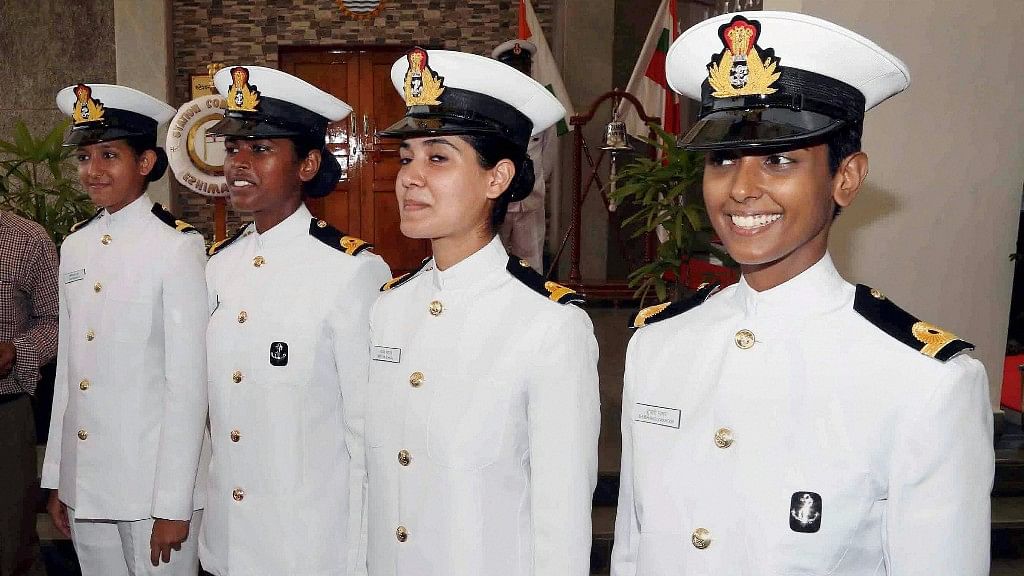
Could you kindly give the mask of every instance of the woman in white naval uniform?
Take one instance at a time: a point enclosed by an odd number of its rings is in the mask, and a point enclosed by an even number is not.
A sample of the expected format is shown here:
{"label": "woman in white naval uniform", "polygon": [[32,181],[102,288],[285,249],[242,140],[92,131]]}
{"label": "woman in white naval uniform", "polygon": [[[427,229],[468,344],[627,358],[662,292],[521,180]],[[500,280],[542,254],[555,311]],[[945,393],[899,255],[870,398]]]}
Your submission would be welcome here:
{"label": "woman in white naval uniform", "polygon": [[699,291],[695,299],[641,310],[627,354],[622,410],[623,455],[612,576],[918,575],[983,576],[989,571],[990,493],[993,474],[992,417],[984,367],[963,353],[972,345],[901,310],[879,291],[843,280],[828,254],[828,235],[836,214],[854,200],[869,168],[859,144],[865,111],[906,88],[910,78],[903,63],[865,38],[821,19],[781,11],[715,17],[683,33],[667,54],[668,80],[675,90],[702,101],[700,122],[681,140],[686,149],[707,151],[702,192],[712,225],[743,272],[740,282],[705,300],[712,288]]}
{"label": "woman in white naval uniform", "polygon": [[58,528],[72,538],[84,576],[157,575],[194,575],[198,569],[197,543],[204,502],[205,466],[200,462],[207,411],[204,339],[206,324],[203,238],[194,228],[176,219],[145,195],[145,185],[162,177],[168,161],[156,144],[157,127],[172,117],[173,108],[141,92],[120,85],[79,85],[66,88],[57,95],[58,108],[75,120],[64,145],[75,146],[80,183],[100,210],[89,220],[76,226],[63,243],[60,266],[60,319],[58,363],[50,428],[41,481],[42,487],[53,489],[48,508]]}
{"label": "woman in white naval uniform", "polygon": [[204,569],[218,576],[346,576],[355,560],[360,526],[349,527],[349,511],[362,508],[362,389],[367,379],[368,313],[380,283],[391,274],[386,264],[363,242],[310,215],[302,196],[320,197],[332,192],[340,176],[340,166],[324,145],[327,123],[343,119],[352,111],[344,102],[286,73],[267,68],[238,66],[221,70],[213,80],[228,104],[225,118],[209,130],[227,137],[225,173],[233,207],[255,217],[232,238],[212,247],[207,273],[211,315],[207,340],[209,364],[210,417],[213,451],[209,480],[207,517],[201,537],[200,554]]}
{"label": "woman in white naval uniform", "polygon": [[392,81],[409,106],[407,116],[381,134],[401,139],[401,166],[396,183],[403,235],[431,239],[433,255],[416,271],[389,282],[371,314],[372,345],[367,424],[369,509],[368,568],[371,576],[582,576],[589,573],[591,497],[596,480],[596,446],[599,428],[597,348],[592,325],[575,292],[545,280],[524,261],[506,253],[496,233],[509,201],[519,200],[532,189],[533,171],[526,153],[528,139],[564,116],[564,109],[541,85],[510,67],[490,59],[465,53],[415,49],[392,66]]}

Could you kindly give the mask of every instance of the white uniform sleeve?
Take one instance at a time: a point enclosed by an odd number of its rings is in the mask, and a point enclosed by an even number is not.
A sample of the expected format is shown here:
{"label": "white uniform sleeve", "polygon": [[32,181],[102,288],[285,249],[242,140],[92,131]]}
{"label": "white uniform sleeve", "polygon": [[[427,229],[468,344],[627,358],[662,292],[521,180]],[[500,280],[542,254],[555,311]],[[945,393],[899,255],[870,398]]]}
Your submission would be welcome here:
{"label": "white uniform sleeve", "polygon": [[570,305],[552,316],[552,324],[544,327],[545,337],[538,348],[538,357],[530,360],[533,366],[528,387],[528,418],[530,453],[531,487],[530,497],[533,527],[534,574],[584,576],[590,574],[590,552],[592,541],[591,511],[593,491],[596,485],[597,446],[600,424],[600,404],[597,368],[598,350],[591,321],[584,311]]}
{"label": "white uniform sleeve", "polygon": [[897,429],[890,468],[889,489],[884,529],[884,547],[890,575],[953,574],[960,576],[981,576],[989,574],[990,500],[994,471],[992,414],[985,371],[978,360],[964,356],[949,361],[946,366],[948,378],[935,381],[931,395],[907,407],[913,413],[902,419]]}
{"label": "white uniform sleeve", "polygon": [[58,279],[59,310],[58,315],[58,352],[49,430],[41,476],[41,488],[58,489],[59,481],[64,416],[68,402],[68,365],[70,356],[69,343],[69,332],[71,325],[68,309],[68,299],[64,279],[64,259],[59,266]]}
{"label": "white uniform sleeve", "polygon": [[208,398],[205,342],[208,317],[208,299],[205,276],[206,260],[203,239],[200,234],[189,234],[184,242],[180,242],[173,253],[162,257],[167,258],[166,275],[162,284],[162,301],[164,337],[164,373],[165,383],[162,427],[157,455],[152,514],[156,518],[183,520],[191,518],[194,506],[193,498],[208,410]]}
{"label": "white uniform sleeve", "polygon": [[379,293],[379,288],[391,277],[389,268],[379,256],[364,252],[356,257],[358,265],[350,281],[340,295],[344,299],[331,319],[333,330],[333,344],[341,388],[345,427],[345,441],[350,456],[347,537],[347,575],[352,576],[366,575],[366,535],[363,528],[367,505],[366,498],[366,467],[364,437],[365,400],[369,368],[369,312]]}
{"label": "white uniform sleeve", "polygon": [[627,349],[621,411],[621,447],[620,486],[618,498],[613,549],[611,559],[611,576],[635,576],[640,534],[640,526],[636,513],[633,488],[633,477],[632,462],[634,450],[632,428],[634,423],[632,414],[634,408],[632,382],[636,368],[635,353],[641,335],[638,331],[631,340]]}

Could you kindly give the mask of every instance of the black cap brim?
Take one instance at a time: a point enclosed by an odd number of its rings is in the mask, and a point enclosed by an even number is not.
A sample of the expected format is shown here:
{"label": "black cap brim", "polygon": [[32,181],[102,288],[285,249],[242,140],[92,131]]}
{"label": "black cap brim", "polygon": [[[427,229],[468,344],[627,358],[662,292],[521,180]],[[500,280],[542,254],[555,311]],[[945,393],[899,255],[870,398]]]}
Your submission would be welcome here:
{"label": "black cap brim", "polygon": [[68,147],[77,146],[82,146],[145,135],[148,133],[130,130],[118,127],[111,127],[97,126],[95,127],[83,127],[73,128],[68,134],[62,145]]}
{"label": "black cap brim", "polygon": [[232,116],[225,116],[224,118],[206,130],[208,134],[227,137],[248,138],[283,138],[308,136],[310,132],[297,130],[291,127],[282,126],[276,123],[270,122],[258,115],[251,118],[243,118]]}
{"label": "black cap brim", "polygon": [[808,143],[848,124],[846,120],[839,120],[810,110],[794,110],[786,108],[759,108],[761,109],[727,110],[713,112],[702,118],[679,141],[680,147],[687,150],[702,151],[789,147],[803,143]]}
{"label": "black cap brim", "polygon": [[379,137],[404,139],[437,135],[494,135],[509,139],[509,134],[500,130],[498,127],[486,122],[453,117],[444,115],[424,115],[422,116],[406,116],[385,130],[378,132]]}

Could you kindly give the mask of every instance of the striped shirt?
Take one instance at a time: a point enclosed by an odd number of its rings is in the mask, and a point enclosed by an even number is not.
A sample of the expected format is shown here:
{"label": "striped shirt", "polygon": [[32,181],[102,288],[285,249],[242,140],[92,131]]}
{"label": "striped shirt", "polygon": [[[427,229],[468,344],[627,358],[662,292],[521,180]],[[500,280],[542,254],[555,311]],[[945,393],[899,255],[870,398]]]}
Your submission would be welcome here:
{"label": "striped shirt", "polygon": [[40,367],[54,358],[57,349],[58,323],[57,252],[53,242],[41,226],[7,211],[0,210],[0,342],[13,342],[17,352],[16,361],[10,372],[0,379],[0,394],[34,393],[40,377]]}

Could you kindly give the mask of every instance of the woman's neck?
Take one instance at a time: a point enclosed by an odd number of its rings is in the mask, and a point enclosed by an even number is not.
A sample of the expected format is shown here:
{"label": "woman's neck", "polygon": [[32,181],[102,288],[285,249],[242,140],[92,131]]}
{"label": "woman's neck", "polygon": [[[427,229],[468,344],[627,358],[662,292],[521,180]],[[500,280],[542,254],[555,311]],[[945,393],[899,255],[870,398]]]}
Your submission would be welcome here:
{"label": "woman's neck", "polygon": [[302,198],[300,196],[295,199],[254,213],[253,215],[257,231],[262,234],[279,224],[293,214],[302,204]]}
{"label": "woman's neck", "polygon": [[432,239],[431,244],[434,261],[439,270],[446,270],[472,255],[488,244],[494,238],[494,234],[487,229],[476,229],[462,237],[447,237]]}

